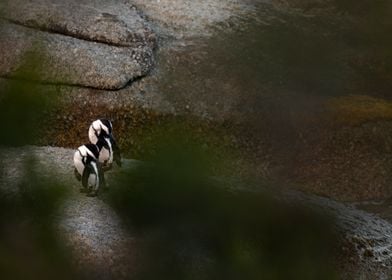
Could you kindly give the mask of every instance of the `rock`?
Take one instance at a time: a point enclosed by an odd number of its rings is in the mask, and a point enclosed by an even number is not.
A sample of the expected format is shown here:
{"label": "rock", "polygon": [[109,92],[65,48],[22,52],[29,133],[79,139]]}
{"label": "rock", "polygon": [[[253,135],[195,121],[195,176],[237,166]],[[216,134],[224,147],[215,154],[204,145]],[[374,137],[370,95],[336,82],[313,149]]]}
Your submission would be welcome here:
{"label": "rock", "polygon": [[[87,87],[112,90],[123,88],[131,81],[146,74],[149,70],[152,64],[152,53],[151,49],[135,49],[111,46],[106,44],[95,43],[57,34],[52,34],[45,32],[28,28],[13,24],[5,23],[0,26],[0,51],[2,55],[0,59],[0,75],[4,77],[18,77],[17,69],[23,64],[27,54],[35,47],[39,47],[37,52],[44,62],[43,67],[39,66],[39,73],[37,76],[40,81],[53,84],[75,85],[83,87]],[[133,56],[139,57],[134,59]]]}
{"label": "rock", "polygon": [[145,12],[149,18],[156,23],[156,26],[162,34],[179,39],[178,45],[186,45],[187,43],[181,39],[191,38],[189,37],[209,36],[213,34],[213,28],[218,25],[234,19],[238,20],[245,17],[252,9],[254,3],[246,1],[230,0],[223,1],[217,0],[192,1],[174,0],[145,1],[141,0],[133,0],[134,4]]}
{"label": "rock", "polygon": [[[0,152],[6,161],[12,159],[3,171],[4,177],[0,186],[9,188],[16,187],[12,182],[20,178],[23,174],[11,171],[16,167],[20,172],[22,160],[31,153],[37,157],[40,170],[52,170],[47,175],[55,175],[61,182],[73,188],[73,194],[67,202],[64,209],[64,216],[59,219],[59,229],[65,236],[75,253],[75,257],[82,263],[100,267],[100,271],[120,269],[122,264],[126,265],[128,260],[124,249],[134,248],[137,237],[128,233],[120,219],[116,214],[104,201],[97,199],[92,200],[78,193],[78,182],[73,178],[72,169],[72,160],[73,150],[53,147],[29,147],[7,149],[2,148]],[[346,258],[340,263],[346,276],[341,279],[386,279],[392,262],[392,224],[384,219],[364,211],[357,209],[351,205],[337,202],[330,199],[288,190],[283,190],[274,194],[281,200],[289,203],[306,205],[312,209],[335,217],[336,234],[343,241],[342,250]],[[237,182],[227,182],[235,191],[260,191],[260,186],[255,190],[248,185]],[[131,169],[141,163],[137,161],[125,160],[124,169]],[[115,269],[107,265],[113,256],[118,256]],[[113,180],[117,171],[109,176],[108,180]]]}
{"label": "rock", "polygon": [[342,203],[326,198],[294,191],[286,191],[279,194],[280,198],[291,203],[301,203],[309,206],[315,210],[320,211],[328,215],[332,215],[335,219],[336,230],[342,243],[345,244],[344,254],[350,256],[351,260],[343,259],[341,264],[345,267],[343,271],[345,275],[342,279],[389,279],[390,271],[383,269],[392,265],[392,241],[390,237],[392,234],[392,224],[376,215],[358,209],[352,205]]}
{"label": "rock", "polygon": [[40,68],[34,80],[51,84],[59,84],[110,90],[115,90],[123,88],[135,79],[145,76],[151,69],[153,65],[153,52],[156,45],[155,36],[146,23],[138,14],[136,10],[122,3],[93,0],[80,3],[76,1],[67,1],[66,4],[56,0],[42,0],[38,1],[11,1],[0,15],[3,19],[0,23],[0,51],[2,55],[0,59],[0,77],[19,77],[17,70],[22,63],[27,53],[37,47],[40,59]]}
{"label": "rock", "polygon": [[3,13],[3,18],[18,24],[50,32],[63,34],[86,40],[105,43],[113,45],[128,46],[143,46],[147,45],[152,48],[155,47],[156,41],[155,35],[145,21],[141,17],[136,9],[128,5],[121,1],[89,0],[77,1],[79,0],[70,0],[66,1],[58,0],[35,0],[31,1],[17,0],[8,2]]}
{"label": "rock", "polygon": [[[57,116],[54,118],[60,119],[64,117],[68,118],[71,113],[82,111],[86,114],[85,106],[89,106],[89,113],[93,113],[106,115],[110,115],[109,107],[114,105],[114,110],[129,109],[129,114],[132,115],[133,108],[147,108],[159,114],[173,114],[174,109],[171,104],[164,100],[159,92],[148,89],[146,92],[140,90],[140,86],[143,85],[143,81],[151,79],[146,77],[142,80],[134,81],[132,85],[123,89],[114,91],[86,88],[63,85],[45,85],[32,82],[25,82],[26,87],[34,87],[37,91],[47,95],[52,94],[58,96],[62,106],[69,112],[65,115]],[[0,78],[0,91],[6,91],[13,85],[13,81],[9,79]],[[93,121],[89,118],[88,122]],[[78,119],[79,122],[83,120]],[[95,115],[92,119],[96,118]]]}
{"label": "rock", "polygon": [[[23,176],[23,161],[33,155],[39,163],[38,168],[44,168],[49,171],[42,175],[46,177],[58,176],[63,184],[70,188],[70,195],[62,207],[62,215],[57,218],[56,227],[59,235],[73,254],[73,262],[82,273],[86,273],[87,279],[130,279],[122,276],[124,273],[128,276],[132,273],[133,267],[130,262],[134,253],[134,236],[126,228],[112,208],[103,201],[97,198],[89,198],[78,192],[80,184],[73,176],[73,149],[69,149],[50,147],[30,147],[6,149],[0,149],[0,153],[8,159],[12,159],[13,164],[5,167],[0,182],[0,188],[7,193],[17,194],[18,182]],[[10,172],[15,166],[18,172]],[[115,263],[110,263],[115,258]]]}

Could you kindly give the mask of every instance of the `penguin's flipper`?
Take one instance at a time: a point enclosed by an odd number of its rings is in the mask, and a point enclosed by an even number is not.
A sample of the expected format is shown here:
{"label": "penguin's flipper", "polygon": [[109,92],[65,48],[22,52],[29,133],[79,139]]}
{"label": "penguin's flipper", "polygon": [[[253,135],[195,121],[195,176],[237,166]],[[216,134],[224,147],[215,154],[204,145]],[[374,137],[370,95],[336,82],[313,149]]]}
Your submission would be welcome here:
{"label": "penguin's flipper", "polygon": [[113,157],[114,160],[119,167],[121,167],[122,164],[121,159],[121,152],[119,147],[118,146],[116,141],[112,135],[111,134],[110,140],[112,145]]}
{"label": "penguin's flipper", "polygon": [[81,181],[82,177],[79,173],[75,167],[74,172],[75,178],[79,181]]}
{"label": "penguin's flipper", "polygon": [[88,183],[89,175],[94,172],[93,167],[89,164],[85,166],[82,176],[82,184],[84,188],[88,188]]}
{"label": "penguin's flipper", "polygon": [[104,177],[104,172],[102,164],[98,164],[97,169],[98,167],[99,181],[101,186],[105,189],[107,185],[106,184],[105,175]]}

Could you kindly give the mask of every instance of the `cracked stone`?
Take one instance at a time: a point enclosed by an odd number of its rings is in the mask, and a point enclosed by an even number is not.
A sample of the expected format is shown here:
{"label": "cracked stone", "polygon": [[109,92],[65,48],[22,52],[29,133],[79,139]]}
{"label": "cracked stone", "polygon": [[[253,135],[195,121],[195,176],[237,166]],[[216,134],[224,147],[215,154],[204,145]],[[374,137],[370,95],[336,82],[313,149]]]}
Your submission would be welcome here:
{"label": "cracked stone", "polygon": [[[36,78],[28,78],[48,84],[68,85],[107,90],[117,90],[123,88],[136,79],[144,76],[153,68],[154,50],[156,43],[155,36],[144,20],[139,15],[137,11],[121,3],[97,0],[71,1],[64,2],[56,0],[42,0],[24,1],[18,0],[9,2],[1,14],[0,29],[0,76],[8,78],[21,78],[17,70],[23,64],[23,60],[30,51],[39,47],[40,66],[37,72]],[[136,59],[131,58],[134,54]]]}
{"label": "cracked stone", "polygon": [[[76,85],[84,87],[113,90],[122,88],[127,85],[129,81],[145,75],[149,70],[152,65],[152,54],[150,49],[142,49],[140,56],[144,58],[148,57],[148,62],[144,62],[140,60],[136,61],[131,58],[131,49],[92,42],[78,39],[57,34],[53,34],[13,24],[3,23],[0,27],[0,51],[2,55],[0,58],[0,75],[4,77],[18,77],[18,67],[23,64],[24,57],[38,44],[41,61],[45,61],[44,67],[39,67],[39,81],[52,84]],[[76,47],[78,52],[69,52]]]}

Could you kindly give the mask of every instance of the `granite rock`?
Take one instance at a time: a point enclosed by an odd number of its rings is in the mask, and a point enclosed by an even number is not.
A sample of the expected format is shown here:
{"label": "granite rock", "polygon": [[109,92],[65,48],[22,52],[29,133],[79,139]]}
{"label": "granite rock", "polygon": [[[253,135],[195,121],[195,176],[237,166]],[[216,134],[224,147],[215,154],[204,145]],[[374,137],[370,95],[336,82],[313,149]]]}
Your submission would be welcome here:
{"label": "granite rock", "polygon": [[136,9],[114,1],[108,2],[95,0],[78,2],[74,1],[61,2],[56,0],[42,0],[38,1],[17,1],[9,2],[1,14],[2,19],[0,23],[0,50],[2,54],[0,61],[0,76],[10,78],[20,78],[19,68],[23,64],[27,54],[33,51],[37,51],[40,60],[38,73],[34,79],[47,84],[56,84],[77,86],[108,90],[117,90],[123,88],[133,81],[148,74],[154,63],[154,49],[156,45],[155,36],[146,23],[139,15]]}

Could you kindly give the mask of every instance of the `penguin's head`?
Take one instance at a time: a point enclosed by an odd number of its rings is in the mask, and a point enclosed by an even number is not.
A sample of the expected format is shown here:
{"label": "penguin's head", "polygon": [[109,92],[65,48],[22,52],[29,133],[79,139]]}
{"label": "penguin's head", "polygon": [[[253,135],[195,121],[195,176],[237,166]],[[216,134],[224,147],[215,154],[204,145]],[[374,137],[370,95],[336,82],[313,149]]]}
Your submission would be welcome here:
{"label": "penguin's head", "polygon": [[111,121],[107,119],[100,119],[102,129],[101,133],[103,134],[107,134],[105,135],[108,136],[112,135],[112,131],[113,129]]}
{"label": "penguin's head", "polygon": [[113,134],[112,133],[113,129],[111,121],[107,119],[98,119],[94,121],[93,121],[89,129],[89,137],[91,142],[94,143],[96,142],[98,137],[101,136],[108,137]]}

